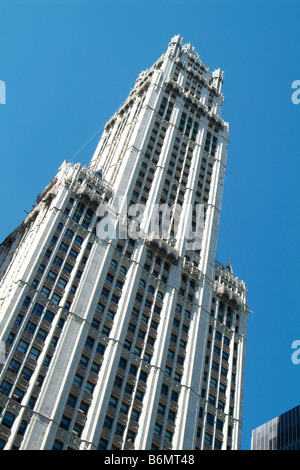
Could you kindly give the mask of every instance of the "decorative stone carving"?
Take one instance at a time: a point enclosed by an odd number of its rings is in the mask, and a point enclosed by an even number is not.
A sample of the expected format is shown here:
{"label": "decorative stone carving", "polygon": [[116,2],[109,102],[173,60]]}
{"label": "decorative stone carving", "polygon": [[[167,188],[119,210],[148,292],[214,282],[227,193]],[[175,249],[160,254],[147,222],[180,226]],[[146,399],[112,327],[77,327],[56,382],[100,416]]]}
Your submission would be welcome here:
{"label": "decorative stone carving", "polygon": [[225,285],[225,283],[220,284],[217,280],[214,286],[214,290],[217,295],[223,299],[226,303],[230,303],[235,308],[239,308],[242,302],[241,298],[239,294],[235,292],[229,287]]}
{"label": "decorative stone carving", "polygon": [[171,246],[171,244],[167,241],[157,235],[156,233],[152,232],[146,239],[146,244],[161,255],[163,257],[170,261],[173,264],[177,265],[177,264],[179,260],[179,254],[177,250]]}

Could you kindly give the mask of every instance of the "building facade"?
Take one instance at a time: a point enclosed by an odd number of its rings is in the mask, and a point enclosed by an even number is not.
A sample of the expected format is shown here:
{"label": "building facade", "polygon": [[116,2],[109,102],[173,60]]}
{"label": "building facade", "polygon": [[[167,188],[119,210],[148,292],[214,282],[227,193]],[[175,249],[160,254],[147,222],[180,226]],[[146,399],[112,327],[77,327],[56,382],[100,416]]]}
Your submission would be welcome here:
{"label": "building facade", "polygon": [[53,180],[38,198],[35,207],[22,224],[9,235],[0,247],[0,339],[5,345],[6,359],[0,367],[0,449],[178,449],[239,449],[241,442],[243,392],[248,311],[246,285],[234,276],[230,262],[225,267],[215,260],[229,137],[229,125],[221,119],[223,73],[219,69],[212,72],[203,64],[191,44],[183,44],[181,36],[174,36],[165,52],[151,68],[141,73],[126,101],[108,122],[89,166],[64,162]]}
{"label": "building facade", "polygon": [[292,409],[284,413],[265,423],[252,431],[251,450],[300,450],[300,404]]}

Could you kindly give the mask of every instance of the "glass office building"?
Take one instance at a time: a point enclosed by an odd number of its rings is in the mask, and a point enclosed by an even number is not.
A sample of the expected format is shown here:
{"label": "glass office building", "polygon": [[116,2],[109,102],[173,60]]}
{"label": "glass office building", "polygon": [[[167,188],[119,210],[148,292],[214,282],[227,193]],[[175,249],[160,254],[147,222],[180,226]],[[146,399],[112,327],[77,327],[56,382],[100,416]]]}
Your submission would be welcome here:
{"label": "glass office building", "polygon": [[252,431],[252,437],[251,450],[300,450],[300,404],[298,406],[278,416],[257,428]]}

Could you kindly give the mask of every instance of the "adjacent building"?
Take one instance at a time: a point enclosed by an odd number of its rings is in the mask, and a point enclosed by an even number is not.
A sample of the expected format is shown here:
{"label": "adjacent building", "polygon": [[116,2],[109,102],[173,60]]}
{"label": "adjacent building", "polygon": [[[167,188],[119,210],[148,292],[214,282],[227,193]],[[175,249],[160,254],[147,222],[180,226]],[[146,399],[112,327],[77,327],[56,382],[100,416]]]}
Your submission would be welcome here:
{"label": "adjacent building", "polygon": [[251,450],[300,450],[300,404],[292,409],[278,416],[257,428],[252,431]]}
{"label": "adjacent building", "polygon": [[212,72],[202,63],[192,44],[183,44],[181,36],[174,36],[164,54],[150,68],[140,74],[126,101],[107,123],[89,166],[64,162],[24,222],[9,235],[0,247],[0,340],[5,343],[6,359],[0,367],[0,449],[142,449],[163,450],[239,449],[241,444],[243,397],[248,310],[246,285],[234,275],[230,261],[224,266],[215,260],[229,137],[229,125],[221,117],[223,72],[219,69]]}

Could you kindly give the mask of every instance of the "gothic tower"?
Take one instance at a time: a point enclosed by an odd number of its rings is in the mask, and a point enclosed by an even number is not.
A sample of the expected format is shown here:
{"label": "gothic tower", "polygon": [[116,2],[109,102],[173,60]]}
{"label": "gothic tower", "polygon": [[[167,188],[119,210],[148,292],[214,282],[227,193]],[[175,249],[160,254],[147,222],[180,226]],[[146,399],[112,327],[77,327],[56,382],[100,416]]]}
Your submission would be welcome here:
{"label": "gothic tower", "polygon": [[107,124],[89,166],[64,162],[55,177],[39,197],[33,210],[19,227],[7,237],[0,247],[0,339],[5,347],[5,359],[0,367],[0,449],[185,449],[239,449],[241,441],[244,371],[248,311],[245,284],[234,276],[230,262],[225,267],[215,261],[230,126],[221,118],[223,73],[220,69],[212,72],[203,64],[191,44],[182,44],[181,36],[174,36],[165,52],[151,68],[141,73],[127,99]]}

